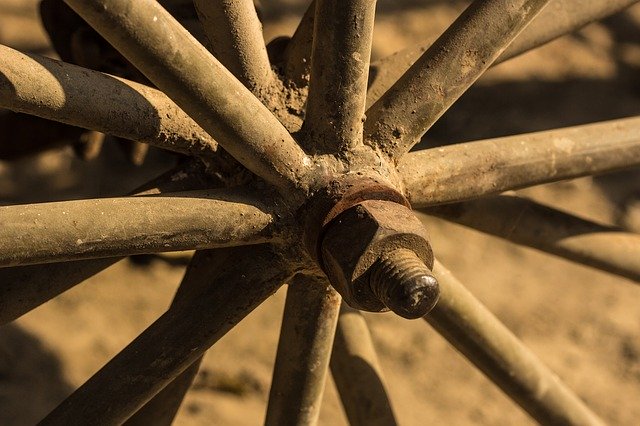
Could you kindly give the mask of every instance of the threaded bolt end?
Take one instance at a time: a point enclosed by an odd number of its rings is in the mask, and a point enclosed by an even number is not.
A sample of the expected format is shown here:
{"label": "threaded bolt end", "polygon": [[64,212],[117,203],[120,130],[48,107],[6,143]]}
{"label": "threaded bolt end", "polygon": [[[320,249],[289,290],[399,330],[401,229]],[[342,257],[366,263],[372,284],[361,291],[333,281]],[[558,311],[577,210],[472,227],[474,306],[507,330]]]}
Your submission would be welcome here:
{"label": "threaded bolt end", "polygon": [[404,318],[413,319],[426,315],[437,303],[439,296],[439,289],[438,282],[429,269],[411,249],[397,249],[381,257],[373,266],[370,278],[370,287],[374,294],[391,310]]}

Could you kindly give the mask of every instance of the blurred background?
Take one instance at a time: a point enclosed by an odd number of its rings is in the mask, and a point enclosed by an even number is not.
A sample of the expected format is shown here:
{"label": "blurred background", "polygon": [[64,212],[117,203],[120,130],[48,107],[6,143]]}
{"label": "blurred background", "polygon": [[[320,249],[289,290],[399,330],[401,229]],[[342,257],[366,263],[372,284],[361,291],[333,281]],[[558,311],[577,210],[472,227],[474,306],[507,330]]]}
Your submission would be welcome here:
{"label": "blurred background", "polygon": [[[433,249],[458,278],[610,424],[636,425],[640,414],[640,289],[631,281],[584,267],[423,215],[431,234]],[[35,423],[112,357],[165,310],[182,275],[188,254],[154,257],[121,262],[7,326],[0,327],[0,425],[26,425]],[[640,114],[640,7],[636,7],[492,69],[449,111],[427,135],[421,147],[501,136],[632,116]],[[22,118],[0,110],[0,204],[8,204],[121,195],[177,164],[175,155],[109,139],[96,151],[96,143],[78,142],[80,134],[58,129],[50,123],[30,123],[26,133],[15,126]],[[407,321],[390,314],[367,314],[399,422],[406,425],[438,424],[475,425],[530,424],[534,423],[422,321]],[[179,425],[256,425],[263,421],[282,313],[285,290],[281,290],[210,350],[175,422]],[[534,199],[587,218],[640,232],[640,171],[632,171],[541,186],[518,192]],[[374,60],[440,34],[469,3],[461,0],[379,0],[373,51]],[[25,51],[57,57],[38,13],[38,0],[0,0],[0,43]],[[261,9],[266,40],[292,33],[309,2],[298,0],[262,0]],[[319,423],[335,425],[346,423],[332,380],[328,380]],[[24,153],[18,151],[43,135],[54,135],[57,142],[44,152]]]}

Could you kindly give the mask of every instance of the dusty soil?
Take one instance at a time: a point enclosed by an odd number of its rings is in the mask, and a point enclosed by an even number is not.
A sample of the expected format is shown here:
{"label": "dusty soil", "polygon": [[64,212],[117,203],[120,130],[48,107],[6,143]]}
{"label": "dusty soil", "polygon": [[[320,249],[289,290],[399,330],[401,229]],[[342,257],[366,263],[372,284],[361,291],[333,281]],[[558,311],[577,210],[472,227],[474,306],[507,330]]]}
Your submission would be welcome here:
{"label": "dusty soil", "polygon": [[[439,258],[503,321],[610,424],[636,425],[640,414],[640,290],[634,283],[424,216],[432,235],[432,243]],[[162,313],[169,304],[185,266],[156,259],[146,266],[125,260],[0,330],[0,425],[27,425],[37,421]],[[640,112],[640,88],[635,77],[640,66],[640,7],[597,24],[492,70],[453,108],[428,135],[428,143],[456,142],[636,115]],[[388,383],[391,398],[401,424],[531,424],[531,420],[422,321],[407,321],[388,314],[367,315]],[[207,353],[202,369],[175,422],[179,425],[217,424],[230,425],[258,425],[263,419],[285,295],[283,289],[246,319]],[[100,158],[87,164],[74,159],[68,150],[51,152],[14,164],[0,163],[0,201],[4,203],[121,194],[174,162],[156,151],[140,169],[127,165],[123,155],[109,146]],[[583,216],[639,229],[640,172],[632,171],[612,176],[559,183],[522,191],[533,198]],[[380,0],[373,55],[378,58],[442,31],[464,7],[465,2],[426,0]],[[26,49],[47,52],[47,40],[34,21],[33,0],[2,0],[0,7],[0,42]],[[306,2],[296,0],[265,1],[265,31],[267,38],[292,33]],[[345,424],[345,420],[333,383],[328,381],[320,424]]]}

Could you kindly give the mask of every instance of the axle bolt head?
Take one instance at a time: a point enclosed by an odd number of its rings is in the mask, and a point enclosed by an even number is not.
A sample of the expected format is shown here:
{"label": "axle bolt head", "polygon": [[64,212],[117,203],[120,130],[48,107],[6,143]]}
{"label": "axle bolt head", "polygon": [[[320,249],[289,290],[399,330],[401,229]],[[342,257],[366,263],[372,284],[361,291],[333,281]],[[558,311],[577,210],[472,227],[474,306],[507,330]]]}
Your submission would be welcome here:
{"label": "axle bolt head", "polygon": [[406,318],[416,318],[424,315],[434,306],[438,298],[438,285],[429,268],[433,266],[433,255],[425,228],[409,208],[396,202],[377,200],[365,200],[346,210],[329,222],[323,230],[321,241],[322,267],[334,287],[352,308],[374,312],[390,310]]}

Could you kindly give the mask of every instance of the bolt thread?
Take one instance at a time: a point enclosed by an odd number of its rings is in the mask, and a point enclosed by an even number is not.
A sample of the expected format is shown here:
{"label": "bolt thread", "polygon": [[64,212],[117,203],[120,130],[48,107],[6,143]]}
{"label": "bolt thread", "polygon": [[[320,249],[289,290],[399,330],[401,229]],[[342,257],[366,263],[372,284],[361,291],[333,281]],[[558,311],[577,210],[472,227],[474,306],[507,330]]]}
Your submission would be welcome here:
{"label": "bolt thread", "polygon": [[378,297],[383,297],[384,291],[389,281],[395,282],[409,280],[417,276],[431,273],[429,269],[424,264],[413,251],[406,249],[397,249],[380,259],[377,266],[372,273],[372,289]]}
{"label": "bolt thread", "polygon": [[413,251],[408,249],[396,249],[378,260],[371,270],[370,285],[372,291],[389,309],[406,318],[417,318],[423,316],[431,310],[438,300],[439,294],[438,283],[429,269]]}

